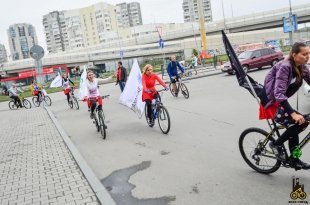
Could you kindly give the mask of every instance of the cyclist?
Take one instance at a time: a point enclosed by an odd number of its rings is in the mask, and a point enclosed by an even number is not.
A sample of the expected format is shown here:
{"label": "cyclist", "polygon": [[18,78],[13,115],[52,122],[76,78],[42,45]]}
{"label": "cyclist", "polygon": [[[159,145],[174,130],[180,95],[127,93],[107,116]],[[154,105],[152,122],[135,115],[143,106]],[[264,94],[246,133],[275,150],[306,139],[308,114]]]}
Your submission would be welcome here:
{"label": "cyclist", "polygon": [[[264,87],[267,100],[264,106],[267,110],[270,107],[278,107],[277,113],[274,119],[277,122],[281,122],[284,117],[287,120],[293,120],[295,124],[287,128],[285,132],[274,142],[270,142],[270,146],[274,153],[284,160],[285,157],[284,153],[281,148],[285,141],[289,140],[289,145],[290,153],[299,143],[299,138],[298,134],[305,130],[308,125],[303,116],[292,108],[287,100],[294,94],[295,94],[302,85],[304,79],[310,85],[310,71],[306,64],[309,60],[310,50],[308,46],[300,42],[296,42],[292,47],[288,58],[287,58],[275,65],[267,75],[265,79]],[[298,159],[292,158],[295,169],[309,169],[310,165]],[[280,113],[281,110],[285,110],[282,116]]]}
{"label": "cyclist", "polygon": [[195,73],[196,76],[197,74],[197,68],[196,70],[197,66],[197,61],[199,60],[197,58],[193,53],[192,56],[190,68],[194,69]]}
{"label": "cyclist", "polygon": [[156,91],[155,84],[157,80],[167,91],[169,89],[166,85],[160,78],[157,74],[153,73],[153,69],[152,65],[148,64],[144,67],[142,79],[143,88],[142,99],[146,104],[147,108],[147,114],[149,121],[150,128],[154,126],[154,121],[152,115],[152,100],[158,97],[158,93]]}
{"label": "cyclist", "polygon": [[42,96],[41,86],[38,84],[37,84],[35,80],[32,80],[32,82],[30,86],[30,90],[31,90],[33,96],[37,96],[37,101],[39,101],[39,96]]}
{"label": "cyclist", "polygon": [[[91,108],[91,112],[90,117],[92,120],[94,117],[94,109],[95,111],[97,100],[98,102],[98,110],[102,110],[102,99],[100,95],[98,83],[98,79],[94,77],[94,75],[93,71],[89,70],[90,71],[87,71],[86,90],[86,95],[83,100],[87,100],[88,104],[88,108],[89,106]],[[105,129],[107,128],[106,126]]]}
{"label": "cyclist", "polygon": [[70,82],[73,86],[75,86],[74,82],[70,79],[68,77],[66,74],[63,74],[62,79],[62,88],[64,89],[64,93],[67,97],[67,101],[69,105],[69,102],[70,98],[69,94],[71,90]]}
{"label": "cyclist", "polygon": [[14,101],[15,106],[18,102],[19,107],[23,107],[20,99],[18,93],[23,93],[23,91],[18,88],[17,88],[15,84],[12,84],[11,88],[9,89],[8,90],[10,98],[12,98]]}
{"label": "cyclist", "polygon": [[176,84],[178,76],[178,70],[176,69],[180,68],[179,69],[182,73],[182,74],[184,73],[184,69],[183,68],[177,60],[176,62],[176,58],[175,56],[171,56],[170,60],[171,59],[170,63],[168,63],[167,68],[167,72],[169,76],[172,86],[172,91],[175,92],[176,90]]}

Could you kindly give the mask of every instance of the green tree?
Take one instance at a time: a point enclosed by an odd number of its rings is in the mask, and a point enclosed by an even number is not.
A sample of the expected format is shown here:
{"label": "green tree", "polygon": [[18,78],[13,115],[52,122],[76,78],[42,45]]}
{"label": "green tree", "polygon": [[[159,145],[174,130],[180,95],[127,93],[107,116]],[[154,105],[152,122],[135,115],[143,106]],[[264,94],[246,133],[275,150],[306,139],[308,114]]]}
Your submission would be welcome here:
{"label": "green tree", "polygon": [[193,55],[198,56],[198,51],[195,49],[193,49],[192,52]]}

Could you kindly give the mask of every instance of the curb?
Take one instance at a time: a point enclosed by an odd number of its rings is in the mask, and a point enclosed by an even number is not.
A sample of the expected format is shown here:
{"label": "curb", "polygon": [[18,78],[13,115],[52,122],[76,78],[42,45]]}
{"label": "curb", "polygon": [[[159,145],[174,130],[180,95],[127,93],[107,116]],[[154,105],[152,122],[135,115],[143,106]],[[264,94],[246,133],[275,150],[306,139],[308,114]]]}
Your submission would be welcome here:
{"label": "curb", "polygon": [[[199,75],[195,76],[182,78],[182,81],[188,81],[193,79],[197,79],[201,78],[208,77],[216,75],[223,74],[223,73],[220,69],[219,71],[208,74]],[[170,80],[164,80],[165,83],[170,83]],[[217,70],[209,70],[211,71],[206,71],[208,72],[215,71]]]}
{"label": "curb", "polygon": [[70,151],[73,157],[81,170],[89,184],[92,189],[97,197],[98,200],[102,205],[106,204],[107,205],[116,205],[115,201],[112,198],[108,192],[95,175],[84,159],[79,152],[68,136],[65,131],[52,112],[48,107],[45,107],[45,108],[51,119],[55,125],[58,131],[62,137],[66,145]]}

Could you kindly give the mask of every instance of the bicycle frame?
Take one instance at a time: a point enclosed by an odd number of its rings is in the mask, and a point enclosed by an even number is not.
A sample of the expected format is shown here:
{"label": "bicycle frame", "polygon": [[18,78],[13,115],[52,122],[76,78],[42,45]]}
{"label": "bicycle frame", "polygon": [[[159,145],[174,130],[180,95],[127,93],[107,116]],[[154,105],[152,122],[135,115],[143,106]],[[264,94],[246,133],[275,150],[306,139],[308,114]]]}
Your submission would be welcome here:
{"label": "bicycle frame", "polygon": [[[296,146],[292,152],[293,159],[294,158],[300,158],[302,154],[302,151],[301,151],[306,145],[309,142],[310,138],[310,131],[303,140]],[[270,140],[274,141],[275,139],[273,137],[275,133],[276,133],[279,138],[280,136],[279,130],[284,129],[288,128],[287,127],[282,125],[278,126],[276,125],[275,121],[272,121],[274,127],[272,129],[268,134],[265,140],[263,141],[263,145],[266,146],[269,140]],[[288,157],[288,155],[286,149],[284,149],[286,157]],[[310,123],[310,121],[307,122]],[[284,144],[283,146],[285,147]]]}

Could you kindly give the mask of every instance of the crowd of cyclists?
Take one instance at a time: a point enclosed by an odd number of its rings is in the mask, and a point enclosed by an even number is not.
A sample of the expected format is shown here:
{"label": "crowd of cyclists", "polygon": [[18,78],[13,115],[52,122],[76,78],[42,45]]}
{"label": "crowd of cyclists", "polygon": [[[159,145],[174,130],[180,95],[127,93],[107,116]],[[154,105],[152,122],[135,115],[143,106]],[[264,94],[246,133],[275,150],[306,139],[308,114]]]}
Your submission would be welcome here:
{"label": "crowd of cyclists", "polygon": [[[270,143],[270,147],[277,156],[282,157],[283,153],[281,149],[283,143],[288,140],[291,152],[298,142],[298,134],[304,130],[308,124],[300,113],[294,110],[289,104],[287,99],[295,93],[301,87],[303,78],[310,85],[310,74],[309,69],[306,65],[309,59],[310,52],[308,46],[302,43],[295,43],[293,46],[289,57],[275,65],[267,75],[265,82],[265,99],[267,99],[264,105],[266,110],[271,105],[275,105],[283,110],[284,110],[285,116],[297,123],[290,127],[283,133],[279,139],[274,142]],[[142,82],[143,87],[142,94],[142,99],[146,104],[146,115],[148,119],[150,128],[154,125],[154,120],[152,116],[152,100],[158,97],[155,86],[157,82],[166,90],[170,89],[157,74],[153,72],[153,67],[150,63],[143,67]],[[94,110],[98,102],[98,109],[102,111],[102,100],[98,86],[100,79],[94,77],[93,71],[87,71],[86,84],[86,92],[83,100],[88,102],[88,108],[90,112],[90,118],[94,118]],[[176,92],[176,84],[178,77],[184,73],[184,67],[177,61],[175,56],[171,56],[170,61],[167,65],[167,73],[168,73],[171,85],[171,92]],[[117,82],[120,86],[121,91],[123,91],[126,84],[126,69],[123,69],[122,62],[118,62],[119,66],[116,73]],[[69,103],[69,93],[71,89],[70,82],[73,87],[76,85],[68,78],[67,74],[63,74],[62,79],[62,87]],[[21,108],[22,106],[17,93],[22,92],[13,83],[12,87],[8,91],[10,98],[12,98]],[[32,93],[37,96],[41,95],[41,86],[37,84],[35,80],[33,80],[31,86]],[[309,169],[310,165],[296,158],[295,165],[301,168]],[[194,68],[197,64],[196,59],[193,59],[192,64]]]}

